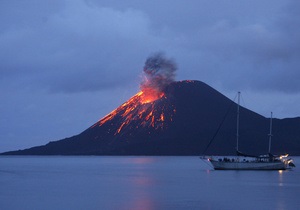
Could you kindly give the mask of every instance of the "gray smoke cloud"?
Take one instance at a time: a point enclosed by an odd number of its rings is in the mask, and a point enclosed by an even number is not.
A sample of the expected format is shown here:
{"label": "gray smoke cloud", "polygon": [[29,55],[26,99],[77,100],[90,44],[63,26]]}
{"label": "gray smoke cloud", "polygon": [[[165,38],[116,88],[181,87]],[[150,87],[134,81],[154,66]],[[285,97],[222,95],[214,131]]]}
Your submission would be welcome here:
{"label": "gray smoke cloud", "polygon": [[141,83],[140,87],[142,91],[146,91],[149,90],[159,92],[163,91],[166,86],[175,80],[175,73],[177,69],[177,65],[176,64],[172,59],[166,58],[164,54],[162,53],[155,53],[155,54],[147,58],[147,59],[145,63],[143,71],[144,71],[144,78],[142,82]]}

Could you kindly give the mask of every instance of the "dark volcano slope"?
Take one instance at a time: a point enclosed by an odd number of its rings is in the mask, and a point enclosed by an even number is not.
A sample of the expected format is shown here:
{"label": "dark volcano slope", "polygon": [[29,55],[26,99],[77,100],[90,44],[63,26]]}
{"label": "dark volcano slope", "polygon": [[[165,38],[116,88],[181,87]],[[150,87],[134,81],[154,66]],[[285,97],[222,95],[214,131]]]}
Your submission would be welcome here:
{"label": "dark volcano slope", "polygon": [[[201,155],[205,150],[205,154],[230,155],[235,154],[236,134],[236,104],[203,82],[195,81],[182,81],[172,83],[166,87],[163,97],[151,103],[137,105],[134,97],[116,109],[114,113],[109,115],[78,135],[58,141],[51,142],[45,145],[23,150],[2,153],[8,155]],[[239,150],[245,153],[256,154],[262,154],[267,153],[268,145],[269,119],[242,107],[240,107],[240,139]],[[272,153],[289,152],[293,155],[300,155],[300,118],[278,120],[274,118],[274,136],[272,146]],[[207,145],[213,139],[211,145],[206,149]]]}

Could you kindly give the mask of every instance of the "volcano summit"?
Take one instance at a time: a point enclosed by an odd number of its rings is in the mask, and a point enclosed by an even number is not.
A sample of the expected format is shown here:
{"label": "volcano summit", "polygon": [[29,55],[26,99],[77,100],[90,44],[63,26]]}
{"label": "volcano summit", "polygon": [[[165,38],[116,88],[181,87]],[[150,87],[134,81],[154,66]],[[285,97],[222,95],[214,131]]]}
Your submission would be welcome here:
{"label": "volcano summit", "polygon": [[[81,133],[75,136],[28,149],[3,153],[7,155],[197,155],[201,154],[214,136],[214,140],[205,154],[216,154],[225,155],[236,154],[234,149],[236,126],[235,120],[236,114],[234,103],[223,95],[201,81],[181,81],[179,82],[171,82],[165,85],[154,98],[141,91],[90,127]],[[268,145],[269,119],[255,113],[241,106],[240,113],[240,149],[246,153],[258,154],[267,152]],[[300,155],[300,118],[292,118],[288,119],[273,119],[274,136],[272,145],[273,153],[283,153],[288,151],[292,155]]]}

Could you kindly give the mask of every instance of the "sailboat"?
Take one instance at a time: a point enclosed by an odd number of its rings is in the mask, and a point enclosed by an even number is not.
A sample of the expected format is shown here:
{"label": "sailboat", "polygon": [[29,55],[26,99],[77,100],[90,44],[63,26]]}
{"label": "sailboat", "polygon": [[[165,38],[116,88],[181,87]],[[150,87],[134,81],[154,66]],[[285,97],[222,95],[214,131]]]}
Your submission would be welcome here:
{"label": "sailboat", "polygon": [[237,123],[236,144],[236,148],[237,156],[228,156],[224,157],[216,156],[211,156],[206,158],[211,164],[215,170],[284,170],[289,169],[295,166],[292,159],[288,157],[288,154],[280,155],[272,155],[271,152],[272,125],[272,112],[271,115],[270,122],[269,145],[268,150],[268,154],[256,156],[243,154],[243,153],[239,151],[239,120],[240,98],[240,92],[238,92],[237,115]]}

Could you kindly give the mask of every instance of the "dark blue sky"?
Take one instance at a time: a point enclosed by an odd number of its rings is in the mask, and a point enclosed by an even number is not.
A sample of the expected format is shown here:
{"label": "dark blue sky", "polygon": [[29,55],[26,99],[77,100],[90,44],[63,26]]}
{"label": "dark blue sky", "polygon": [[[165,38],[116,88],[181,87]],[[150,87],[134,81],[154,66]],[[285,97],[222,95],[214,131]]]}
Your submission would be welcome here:
{"label": "dark blue sky", "polygon": [[187,1],[177,0],[154,0],[150,1],[134,0],[115,1],[111,0],[54,0],[34,1],[2,0],[0,4],[0,76],[1,99],[0,112],[0,152],[34,146],[78,134],[135,94],[139,89],[144,62],[148,56],[155,52],[162,51],[166,56],[175,60],[178,66],[176,80],[190,79],[203,81],[233,100],[237,91],[241,91],[243,95],[242,105],[266,117],[273,111],[274,117],[281,118],[300,116],[300,69],[300,0],[259,0],[243,1],[237,0],[225,1],[191,0]]}

